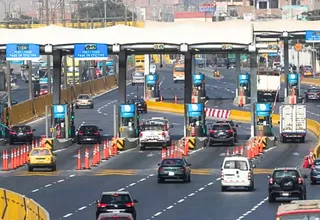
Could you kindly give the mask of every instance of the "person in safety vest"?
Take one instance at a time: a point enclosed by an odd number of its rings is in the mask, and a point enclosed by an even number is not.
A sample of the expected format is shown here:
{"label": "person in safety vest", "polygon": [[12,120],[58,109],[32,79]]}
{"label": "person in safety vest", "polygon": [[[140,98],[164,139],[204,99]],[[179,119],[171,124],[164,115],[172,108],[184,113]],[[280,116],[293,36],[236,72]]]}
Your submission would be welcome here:
{"label": "person in safety vest", "polygon": [[308,156],[306,156],[304,157],[303,168],[307,169],[308,167],[309,169],[309,161]]}

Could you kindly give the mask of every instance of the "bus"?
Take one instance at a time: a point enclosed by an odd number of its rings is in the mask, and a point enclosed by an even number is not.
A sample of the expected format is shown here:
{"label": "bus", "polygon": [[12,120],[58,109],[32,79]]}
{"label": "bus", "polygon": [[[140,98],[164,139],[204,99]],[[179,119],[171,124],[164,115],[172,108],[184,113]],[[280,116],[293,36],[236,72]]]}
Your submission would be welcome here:
{"label": "bus", "polygon": [[276,220],[319,220],[320,218],[320,200],[297,200],[287,204],[283,204],[279,206],[277,211]]}

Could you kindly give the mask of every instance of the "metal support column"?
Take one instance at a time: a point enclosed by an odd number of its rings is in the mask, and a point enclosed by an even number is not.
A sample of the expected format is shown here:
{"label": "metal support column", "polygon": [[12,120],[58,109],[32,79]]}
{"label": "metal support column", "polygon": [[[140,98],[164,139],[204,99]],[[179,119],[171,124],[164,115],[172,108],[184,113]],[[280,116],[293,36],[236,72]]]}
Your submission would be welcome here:
{"label": "metal support column", "polygon": [[51,87],[52,89],[51,80],[52,76],[51,69],[51,55],[47,55],[47,71],[48,87],[48,92],[50,95],[52,90]]}
{"label": "metal support column", "polygon": [[12,103],[12,96],[11,92],[12,94],[11,87],[11,79],[10,75],[11,69],[10,61],[6,61],[6,62],[5,79],[6,83],[7,99],[8,107],[11,107]]}
{"label": "metal support column", "polygon": [[284,45],[284,75],[285,84],[284,93],[284,97],[287,97],[288,95],[288,79],[287,75],[289,74],[289,42],[288,37],[285,37],[283,41]]}
{"label": "metal support column", "polygon": [[251,137],[254,137],[256,134],[256,120],[255,109],[255,105],[257,102],[257,54],[258,56],[256,49],[255,51],[250,53],[250,69],[251,87]]}
{"label": "metal support column", "polygon": [[68,72],[67,60],[67,56],[66,54],[63,58],[64,62],[63,60],[63,69],[64,69],[63,73],[63,77],[64,81],[63,79],[64,88],[67,88],[68,84],[67,74]]}
{"label": "metal support column", "polygon": [[241,74],[241,55],[240,53],[236,53],[236,97],[239,96],[239,74]]}
{"label": "metal support column", "polygon": [[127,63],[127,54],[125,50],[121,50],[119,53],[119,69],[118,86],[119,96],[118,101],[120,104],[125,103],[126,103],[126,81]]}
{"label": "metal support column", "polygon": [[28,67],[27,72],[28,70],[28,81],[29,95],[29,99],[33,99],[34,95],[34,92],[32,78],[32,61],[28,61],[27,63]]}
{"label": "metal support column", "polygon": [[61,75],[62,57],[62,51],[58,50],[54,50],[53,53],[53,88],[52,103],[53,105],[62,104],[60,103],[61,93]]}
{"label": "metal support column", "polygon": [[[193,52],[189,51],[185,53],[184,52],[185,61],[184,59],[185,67],[185,78],[184,97],[184,104],[191,103],[192,95],[192,63],[194,62],[192,53]],[[188,132],[187,131],[188,124],[187,111],[186,105],[185,104],[184,113],[185,111],[184,118],[184,136],[186,136]]]}

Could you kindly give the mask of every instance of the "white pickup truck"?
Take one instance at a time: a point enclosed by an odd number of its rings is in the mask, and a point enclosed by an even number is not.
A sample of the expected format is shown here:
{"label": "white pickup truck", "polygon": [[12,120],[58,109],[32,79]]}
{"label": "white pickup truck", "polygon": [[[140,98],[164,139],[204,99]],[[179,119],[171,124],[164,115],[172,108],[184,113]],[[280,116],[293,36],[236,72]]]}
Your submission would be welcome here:
{"label": "white pickup truck", "polygon": [[142,124],[139,136],[140,149],[145,151],[146,147],[159,147],[166,148],[166,147],[171,145],[171,139],[170,130],[170,126],[167,120],[155,119],[151,119],[146,121]]}

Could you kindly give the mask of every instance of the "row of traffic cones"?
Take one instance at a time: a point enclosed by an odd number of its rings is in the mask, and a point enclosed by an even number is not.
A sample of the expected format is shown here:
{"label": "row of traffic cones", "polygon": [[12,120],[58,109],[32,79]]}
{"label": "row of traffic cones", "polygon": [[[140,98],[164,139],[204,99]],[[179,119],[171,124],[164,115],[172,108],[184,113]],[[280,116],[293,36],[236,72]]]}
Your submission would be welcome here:
{"label": "row of traffic cones", "polygon": [[[174,97],[174,104],[178,104],[178,97],[176,94]],[[162,95],[160,95],[160,97],[159,102],[163,102],[163,100],[164,100]]]}
{"label": "row of traffic cones", "polygon": [[232,155],[244,155],[245,151],[244,153],[244,146],[236,146],[232,148],[231,147],[231,151],[230,148],[227,148],[226,154],[227,156]]}
{"label": "row of traffic cones", "polygon": [[29,146],[25,145],[9,150],[3,150],[2,161],[2,171],[6,171],[13,170],[25,165],[27,162],[29,150]]}
{"label": "row of traffic cones", "polygon": [[91,169],[91,167],[95,167],[99,165],[101,162],[109,159],[119,154],[117,146],[111,142],[107,141],[106,140],[103,144],[103,148],[101,151],[101,146],[98,144],[93,147],[92,153],[91,154],[89,148],[85,148],[84,162],[84,166],[82,166],[81,150],[78,150],[77,161],[77,170],[87,169]]}
{"label": "row of traffic cones", "polygon": [[178,145],[173,144],[172,146],[166,148],[162,148],[161,155],[161,160],[168,158],[181,158],[185,157],[189,155],[189,150],[188,141],[184,140],[185,141],[180,140],[178,144]]}

